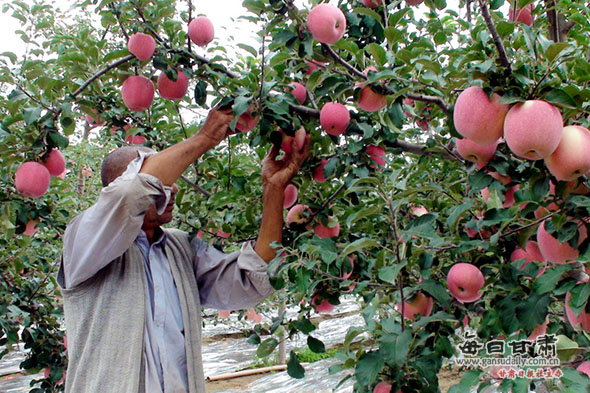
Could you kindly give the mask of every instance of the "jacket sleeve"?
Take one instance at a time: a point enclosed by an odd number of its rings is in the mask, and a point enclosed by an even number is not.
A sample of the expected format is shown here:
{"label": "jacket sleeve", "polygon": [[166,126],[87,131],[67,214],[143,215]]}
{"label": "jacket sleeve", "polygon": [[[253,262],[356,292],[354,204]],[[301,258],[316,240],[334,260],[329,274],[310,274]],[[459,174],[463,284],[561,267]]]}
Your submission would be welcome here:
{"label": "jacket sleeve", "polygon": [[247,309],[259,303],[275,291],[270,284],[267,272],[267,264],[258,256],[250,242],[244,244],[240,250],[227,255],[199,239],[194,238],[192,244],[196,251],[196,255],[194,263],[201,304],[204,307],[227,310]]}
{"label": "jacket sleeve", "polygon": [[63,263],[64,283],[59,283],[65,288],[72,288],[82,283],[94,275],[113,260],[121,255],[131,246],[138,235],[143,224],[143,219],[146,212],[155,203],[159,211],[163,211],[170,195],[170,187],[164,187],[156,177],[142,173],[138,173],[145,158],[145,154],[140,153],[139,157],[130,163],[125,173],[101,190],[97,203],[72,220],[68,225],[64,236]]}

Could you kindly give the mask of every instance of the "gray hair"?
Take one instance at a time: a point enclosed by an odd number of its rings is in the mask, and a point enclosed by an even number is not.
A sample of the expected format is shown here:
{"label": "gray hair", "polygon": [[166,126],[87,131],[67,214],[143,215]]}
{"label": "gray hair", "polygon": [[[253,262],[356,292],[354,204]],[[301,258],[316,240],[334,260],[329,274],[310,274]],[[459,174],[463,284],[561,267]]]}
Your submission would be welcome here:
{"label": "gray hair", "polygon": [[147,153],[154,152],[154,150],[145,146],[138,145],[134,146],[124,146],[113,151],[106,156],[101,166],[101,179],[104,188],[122,174],[126,169],[129,163],[138,156],[138,152],[145,152]]}

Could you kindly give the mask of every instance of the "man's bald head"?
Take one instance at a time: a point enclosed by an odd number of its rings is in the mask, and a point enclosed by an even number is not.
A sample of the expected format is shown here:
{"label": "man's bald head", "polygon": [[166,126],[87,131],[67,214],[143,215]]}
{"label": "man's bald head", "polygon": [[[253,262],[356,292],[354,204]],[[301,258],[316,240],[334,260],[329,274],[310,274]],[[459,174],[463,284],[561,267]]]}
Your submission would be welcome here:
{"label": "man's bald head", "polygon": [[137,145],[132,146],[124,146],[113,151],[106,156],[101,166],[101,179],[104,188],[122,174],[126,169],[129,163],[138,156],[138,152],[143,152],[150,153],[155,151],[145,146]]}

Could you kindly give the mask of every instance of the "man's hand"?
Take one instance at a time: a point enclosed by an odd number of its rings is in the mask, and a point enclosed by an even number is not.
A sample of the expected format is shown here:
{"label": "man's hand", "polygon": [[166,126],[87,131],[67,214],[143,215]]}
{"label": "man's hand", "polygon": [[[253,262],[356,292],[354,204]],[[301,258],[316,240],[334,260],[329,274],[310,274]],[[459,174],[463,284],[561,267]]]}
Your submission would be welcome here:
{"label": "man's hand", "polygon": [[204,138],[209,148],[217,146],[227,135],[232,134],[229,126],[233,118],[233,113],[231,108],[223,108],[225,109],[214,108],[209,113],[204,125],[195,137]]}
{"label": "man's hand", "polygon": [[311,137],[308,133],[303,147],[300,153],[297,149],[295,140],[293,139],[293,153],[285,153],[285,156],[280,160],[276,160],[280,149],[273,145],[268,155],[265,157],[262,168],[262,174],[263,188],[264,192],[279,192],[283,193],[285,188],[296,174],[309,152]]}

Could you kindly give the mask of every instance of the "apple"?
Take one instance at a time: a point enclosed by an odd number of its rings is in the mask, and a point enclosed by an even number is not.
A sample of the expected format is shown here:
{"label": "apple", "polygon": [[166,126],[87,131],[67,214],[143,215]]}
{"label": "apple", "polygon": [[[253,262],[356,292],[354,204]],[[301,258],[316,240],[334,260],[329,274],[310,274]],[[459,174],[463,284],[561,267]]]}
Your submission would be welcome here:
{"label": "apple", "polygon": [[535,327],[531,333],[527,338],[527,340],[535,342],[538,337],[546,334],[547,332],[547,328],[549,323],[549,319],[547,315],[545,322],[542,323]]}
{"label": "apple", "polygon": [[482,146],[488,146],[498,141],[502,136],[504,120],[509,107],[507,104],[503,104],[499,102],[500,96],[494,93],[491,100],[482,88],[477,86],[471,86],[463,91],[457,99],[453,114],[454,125],[459,134]]}
{"label": "apple", "polygon": [[37,232],[39,228],[38,229],[37,224],[40,222],[36,220],[29,220],[26,225],[25,228],[24,232],[22,233],[23,235],[32,236]]}
{"label": "apple", "polygon": [[229,318],[231,312],[226,310],[221,310],[217,312],[220,319],[225,319]]}
{"label": "apple", "polygon": [[[545,221],[542,221],[537,230],[537,242],[541,253],[547,261],[557,264],[561,264],[565,263],[569,260],[575,260],[579,255],[579,251],[573,248],[567,243],[560,243],[558,239],[549,234],[545,229]],[[581,222],[578,228],[578,246],[587,238],[587,231],[585,226]]]}
{"label": "apple", "polygon": [[544,163],[551,173],[560,181],[572,181],[585,174],[590,170],[590,133],[589,129],[576,125],[564,127],[560,141],[556,149],[545,159]]}
{"label": "apple", "polygon": [[489,145],[485,146],[478,144],[467,138],[461,139],[456,139],[456,145],[458,153],[466,160],[477,163],[481,163],[485,164],[493,157],[497,149],[499,143],[499,139]]}
{"label": "apple", "polygon": [[235,127],[238,131],[242,132],[246,132],[250,131],[255,127],[259,120],[259,116],[254,116],[254,109],[251,105],[247,111],[240,116]]}
{"label": "apple", "polygon": [[322,159],[320,163],[317,167],[315,167],[313,174],[313,178],[316,182],[321,183],[325,182],[326,180],[325,176],[324,175],[324,168],[329,161],[329,159]]}
{"label": "apple", "polygon": [[590,378],[590,361],[584,361],[575,369],[578,371],[584,373]]}
{"label": "apple", "polygon": [[384,156],[385,158],[385,150],[382,148],[378,146],[373,145],[369,145],[368,147],[367,145],[366,151],[369,156],[376,164],[381,166],[385,165],[386,162]]}
{"label": "apple", "polygon": [[131,134],[126,137],[125,141],[130,144],[137,145],[143,145],[147,140],[144,136],[140,135],[133,135]]}
{"label": "apple", "polygon": [[387,97],[376,92],[372,90],[371,86],[364,86],[361,91],[359,97],[358,106],[362,109],[368,112],[374,112],[378,111],[383,108],[387,105]]}
{"label": "apple", "polygon": [[419,217],[423,215],[428,214],[428,210],[423,206],[422,205],[418,207],[414,207],[410,209],[409,213],[417,217]]}
{"label": "apple", "polygon": [[329,223],[327,226],[320,223],[313,228],[314,233],[319,237],[323,239],[325,238],[336,237],[339,235],[340,226],[339,223],[335,217],[331,216],[329,219]]}
{"label": "apple", "polygon": [[141,61],[145,61],[151,58],[155,50],[155,40],[151,35],[143,33],[133,33],[129,38],[127,45],[129,52],[133,54],[137,58]]}
{"label": "apple", "polygon": [[344,34],[346,27],[346,19],[344,13],[336,6],[325,3],[314,6],[309,13],[307,19],[307,26],[314,39],[322,43],[330,44],[338,41]]}
{"label": "apple", "polygon": [[145,110],[151,106],[154,98],[155,89],[152,80],[140,75],[136,75],[127,78],[123,84],[122,89],[122,95],[124,103],[129,110],[138,112]]}
{"label": "apple", "polygon": [[231,234],[223,231],[224,230],[220,227],[217,232],[217,237],[222,238],[228,239]]}
{"label": "apple", "polygon": [[19,165],[15,174],[15,186],[18,191],[25,196],[37,198],[46,193],[50,183],[50,171],[42,164],[37,162],[29,161]]}
{"label": "apple", "polygon": [[292,184],[288,184],[290,185],[287,185],[284,191],[284,199],[283,208],[286,209],[290,207],[296,202],[298,195],[298,190],[296,186]]}
{"label": "apple", "polygon": [[412,6],[416,6],[422,3],[425,0],[406,0],[407,3]]}
{"label": "apple", "polygon": [[571,297],[571,293],[568,291],[566,295],[565,302],[566,317],[571,326],[576,330],[579,330],[580,328],[585,331],[590,331],[590,314],[585,310],[581,311],[580,315],[576,315],[570,307],[569,305],[569,301]]}
{"label": "apple", "polygon": [[317,295],[312,298],[312,302],[311,303],[316,312],[321,313],[328,313],[333,311],[334,309],[334,305],[333,305],[327,300],[323,300],[318,296],[320,295]]}
{"label": "apple", "polygon": [[307,95],[307,91],[306,87],[302,84],[298,82],[293,82],[289,84],[291,91],[291,92],[295,97],[299,104],[303,104],[306,100]]}
{"label": "apple", "polygon": [[350,122],[350,114],[347,108],[342,104],[335,102],[329,102],[323,106],[320,112],[320,123],[322,128],[330,135],[337,136],[345,132]]}
{"label": "apple", "polygon": [[533,12],[533,5],[532,3],[525,6],[522,10],[517,8],[515,13],[512,7],[509,12],[509,20],[512,22],[516,21],[517,22],[521,22],[529,26],[533,26],[532,10]]}
{"label": "apple", "polygon": [[281,149],[286,153],[293,153],[293,147],[292,144],[294,139],[296,143],[296,148],[298,152],[301,152],[305,144],[306,136],[307,135],[305,129],[301,126],[295,133],[293,137],[288,135],[281,129],[278,130],[282,133],[282,138]]}
{"label": "apple", "polygon": [[379,5],[383,3],[383,0],[362,0],[364,5],[370,8],[375,8],[379,6]]}
{"label": "apple", "polygon": [[[390,393],[393,386],[388,383],[383,381],[376,385],[373,391],[373,393]],[[368,0],[370,1],[372,0]]]}
{"label": "apple", "polygon": [[[431,314],[433,307],[434,302],[432,298],[428,296],[421,292],[419,292],[414,299],[410,302],[404,302],[404,312],[403,317],[411,321],[415,320],[417,315],[428,316]],[[398,309],[401,313],[401,304],[398,304]]]}
{"label": "apple", "polygon": [[[115,135],[116,132],[121,129],[121,127],[114,125],[111,128],[111,135]],[[134,126],[130,125],[132,124],[125,124],[123,127],[123,129],[124,133],[125,133]]]}
{"label": "apple", "polygon": [[563,130],[563,119],[561,114],[556,107],[542,100],[530,100],[523,103],[518,103],[511,108],[506,115],[504,126],[504,137],[507,144],[510,149],[515,155],[532,160],[538,160],[546,158],[553,153],[558,146],[560,142]]}
{"label": "apple", "polygon": [[469,303],[474,302],[480,299],[483,293],[479,293],[485,283],[485,279],[479,268],[474,265],[467,263],[457,263],[450,268],[447,277],[447,284],[450,291],[455,298],[461,303]]}
{"label": "apple", "polygon": [[[346,272],[343,273],[341,277],[343,280],[347,280],[352,276],[354,269],[354,259],[349,255],[347,258],[349,262],[350,266],[350,271]],[[344,268],[344,263],[342,267]]]}
{"label": "apple", "polygon": [[49,154],[42,163],[48,170],[51,176],[58,176],[66,170],[66,164],[65,159],[63,155],[59,150],[55,149],[51,149]]}
{"label": "apple", "polygon": [[306,73],[308,75],[310,75],[312,72],[320,67],[325,67],[329,64],[328,63],[315,61],[315,60],[312,61],[306,60],[306,62],[308,66]]}
{"label": "apple", "polygon": [[179,70],[177,74],[177,80],[173,81],[169,79],[165,72],[161,72],[157,80],[157,87],[161,97],[165,99],[172,100],[180,100],[185,96],[188,89],[189,80],[183,70]]}
{"label": "apple", "polygon": [[306,205],[300,204],[296,204],[288,211],[286,221],[288,225],[293,224],[291,223],[300,224],[305,223],[307,220],[306,213],[310,213],[310,208]]}
{"label": "apple", "polygon": [[101,117],[99,113],[94,109],[91,111],[95,114],[94,116],[87,114],[86,115],[86,120],[90,128],[100,127],[106,124],[106,120],[101,120]]}
{"label": "apple", "polygon": [[200,16],[190,21],[188,28],[188,34],[190,39],[196,44],[200,46],[205,46],[213,40],[214,36],[214,27],[211,21],[207,17],[203,16]]}
{"label": "apple", "polygon": [[262,314],[258,313],[252,308],[250,308],[245,312],[246,319],[252,321],[256,323],[260,323],[262,320]]}

